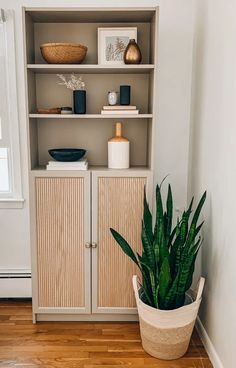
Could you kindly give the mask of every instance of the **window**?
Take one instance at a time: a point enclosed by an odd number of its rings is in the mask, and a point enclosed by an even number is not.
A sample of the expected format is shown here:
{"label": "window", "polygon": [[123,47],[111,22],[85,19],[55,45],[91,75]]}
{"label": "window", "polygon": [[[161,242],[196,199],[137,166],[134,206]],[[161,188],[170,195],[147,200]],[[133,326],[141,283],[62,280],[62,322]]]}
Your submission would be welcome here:
{"label": "window", "polygon": [[8,149],[6,148],[0,148],[0,179],[1,177],[0,186],[0,192],[5,193],[9,192],[10,188],[9,177],[8,158]]}
{"label": "window", "polygon": [[[10,10],[5,11],[0,8],[0,207],[12,207],[14,204],[23,202],[22,197],[20,167],[19,131],[18,122],[17,99],[16,87],[15,56],[14,29],[14,13]],[[6,204],[10,202],[10,206]]]}

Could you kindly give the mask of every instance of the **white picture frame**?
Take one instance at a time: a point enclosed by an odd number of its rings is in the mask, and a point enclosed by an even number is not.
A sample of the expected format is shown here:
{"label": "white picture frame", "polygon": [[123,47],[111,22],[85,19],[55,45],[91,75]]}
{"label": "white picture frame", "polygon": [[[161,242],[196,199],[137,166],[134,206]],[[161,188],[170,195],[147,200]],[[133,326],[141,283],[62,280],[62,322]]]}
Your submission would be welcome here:
{"label": "white picture frame", "polygon": [[[125,49],[130,39],[134,39],[137,43],[137,27],[104,27],[102,28],[98,28],[98,64],[103,65],[120,65],[124,64],[123,57]],[[117,42],[119,42],[119,47],[117,47]]]}

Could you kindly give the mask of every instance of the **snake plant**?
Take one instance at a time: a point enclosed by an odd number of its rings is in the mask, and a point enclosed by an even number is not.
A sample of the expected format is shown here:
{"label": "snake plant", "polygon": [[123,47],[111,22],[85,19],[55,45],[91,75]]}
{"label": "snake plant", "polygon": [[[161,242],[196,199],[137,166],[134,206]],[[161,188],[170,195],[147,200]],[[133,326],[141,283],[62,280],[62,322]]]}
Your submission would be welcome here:
{"label": "snake plant", "polygon": [[199,216],[206,198],[206,191],[202,196],[198,204],[194,213],[192,215],[193,197],[188,207],[177,220],[175,226],[173,226],[173,202],[171,186],[169,184],[166,202],[166,209],[163,205],[161,190],[161,186],[156,185],[156,216],[154,230],[152,217],[147,200],[145,188],[144,191],[143,215],[141,236],[142,242],[142,254],[135,252],[124,238],[115,230],[111,228],[110,230],[114,238],[125,253],[138,267],[141,273],[142,277],[140,296],[143,302],[155,308],[166,310],[178,308],[184,305],[186,291],[191,287],[196,258],[202,242],[200,232],[203,222],[198,225]]}

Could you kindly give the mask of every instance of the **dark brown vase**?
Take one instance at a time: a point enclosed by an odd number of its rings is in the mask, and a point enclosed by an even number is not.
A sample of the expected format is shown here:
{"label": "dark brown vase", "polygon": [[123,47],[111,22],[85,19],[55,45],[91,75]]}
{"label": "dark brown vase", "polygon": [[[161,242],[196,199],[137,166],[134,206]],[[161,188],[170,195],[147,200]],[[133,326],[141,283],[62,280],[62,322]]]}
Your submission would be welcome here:
{"label": "dark brown vase", "polygon": [[142,55],[140,50],[139,47],[134,39],[130,39],[129,43],[128,44],[124,53],[124,63],[127,64],[140,64],[142,59]]}

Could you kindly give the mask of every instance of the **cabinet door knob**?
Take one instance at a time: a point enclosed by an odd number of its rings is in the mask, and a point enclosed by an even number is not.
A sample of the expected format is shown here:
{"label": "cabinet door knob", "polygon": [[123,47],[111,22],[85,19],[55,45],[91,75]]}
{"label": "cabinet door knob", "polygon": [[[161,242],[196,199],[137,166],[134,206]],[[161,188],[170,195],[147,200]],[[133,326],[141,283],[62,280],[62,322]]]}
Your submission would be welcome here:
{"label": "cabinet door knob", "polygon": [[92,248],[97,248],[97,243],[93,242],[92,243]]}
{"label": "cabinet door knob", "polygon": [[91,248],[91,243],[87,242],[85,244],[85,248]]}

